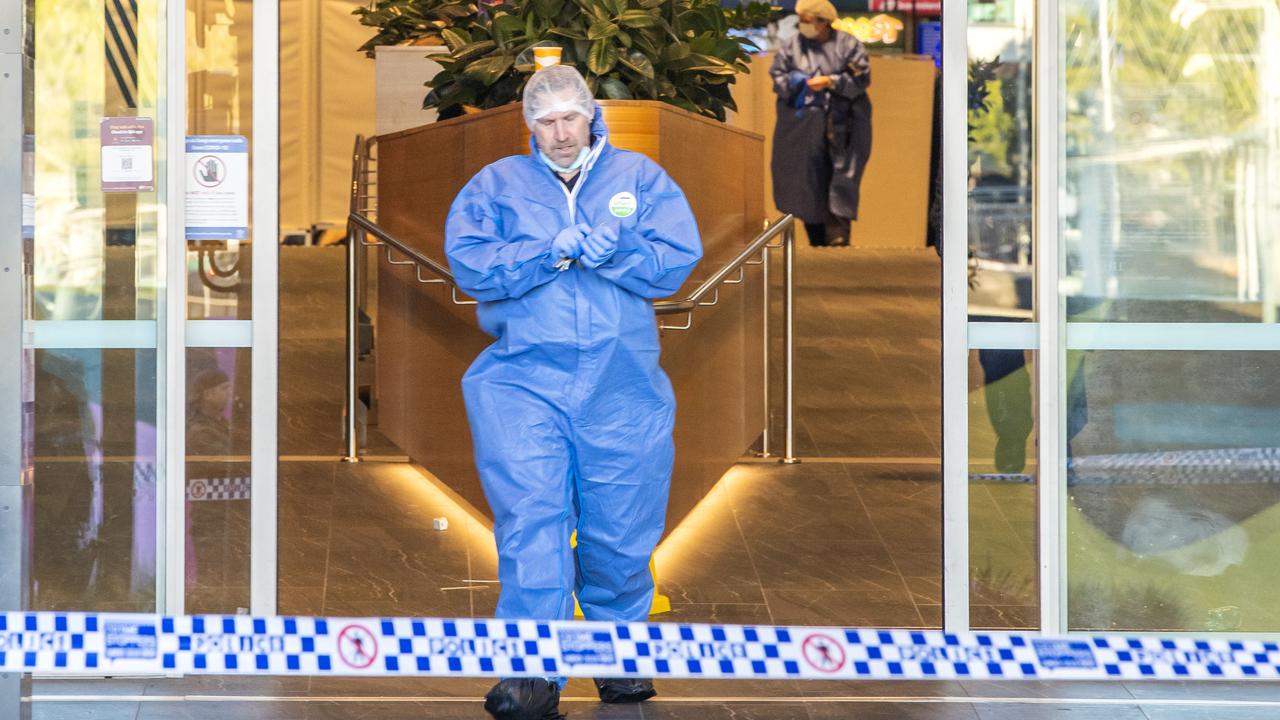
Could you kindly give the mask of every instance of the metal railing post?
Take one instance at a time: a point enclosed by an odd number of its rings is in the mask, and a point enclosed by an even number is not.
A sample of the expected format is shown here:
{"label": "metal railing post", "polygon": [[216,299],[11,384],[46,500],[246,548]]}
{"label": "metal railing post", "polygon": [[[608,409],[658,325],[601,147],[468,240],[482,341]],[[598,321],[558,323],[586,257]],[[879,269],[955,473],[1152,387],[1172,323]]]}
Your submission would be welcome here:
{"label": "metal railing post", "polygon": [[344,453],[342,458],[343,462],[359,462],[357,418],[357,390],[358,336],[357,265],[357,257],[360,244],[357,230],[353,228],[348,231],[346,254],[346,362],[344,428]]}
{"label": "metal railing post", "polygon": [[771,457],[770,447],[771,403],[770,387],[771,383],[771,366],[769,360],[771,352],[770,323],[771,304],[770,271],[770,262],[771,254],[768,246],[761,248],[763,293],[763,402],[765,414],[765,426],[762,433],[760,457],[765,458]]}
{"label": "metal railing post", "polygon": [[[359,338],[358,261],[361,230],[348,221],[346,256],[346,294],[345,399],[343,421],[343,436],[344,444],[342,460],[346,462],[359,462],[359,443],[357,423],[357,373]],[[360,174],[362,170],[363,138],[358,135],[353,152],[353,166],[350,208],[353,213],[359,209],[359,198],[363,185]]]}
{"label": "metal railing post", "polygon": [[795,429],[794,406],[794,374],[795,367],[794,344],[794,257],[795,233],[794,222],[788,225],[783,241],[784,263],[784,370],[785,374],[784,397],[786,420],[785,452],[781,462],[785,464],[794,464],[800,462],[795,453],[794,441]]}

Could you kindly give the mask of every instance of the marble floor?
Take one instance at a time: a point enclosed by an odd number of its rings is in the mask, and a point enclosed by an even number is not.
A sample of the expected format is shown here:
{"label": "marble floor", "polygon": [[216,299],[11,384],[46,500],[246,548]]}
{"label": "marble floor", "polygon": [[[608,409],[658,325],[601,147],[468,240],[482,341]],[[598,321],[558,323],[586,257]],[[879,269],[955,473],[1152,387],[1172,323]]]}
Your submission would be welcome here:
{"label": "marble floor", "polygon": [[[940,435],[938,261],[934,253],[799,248],[797,271],[797,448],[805,463],[786,466],[744,458],[660,547],[656,559],[660,591],[672,601],[669,621],[935,627],[941,622]],[[342,371],[340,296],[342,249],[286,247],[282,259],[280,470],[280,611],[285,614],[480,616],[491,615],[497,595],[494,543],[484,518],[455,499],[425,469],[400,460],[400,451],[371,429],[368,463],[339,463]],[[1280,690],[1266,685],[977,683],[661,682],[659,699],[638,707],[602,707],[585,681],[571,681],[564,706],[572,718],[788,718],[818,720],[841,718],[1104,718],[1108,720],[1279,717]],[[478,700],[490,682],[481,680],[357,680],[294,678],[190,678],[174,679],[36,681],[28,709],[37,720],[198,720],[231,716],[267,720],[332,720],[481,717]],[[1015,627],[1034,621],[1034,557],[1025,546],[1033,505],[996,487],[978,497],[991,514],[982,539],[1018,559],[975,585],[975,626]],[[242,513],[228,512],[223,533],[202,534],[202,544],[245,536]],[[203,566],[216,579],[218,563],[244,563],[224,552]],[[433,530],[435,518],[448,518],[448,530]]]}
{"label": "marble floor", "polygon": [[[672,620],[933,627],[940,626],[940,529],[937,256],[929,252],[840,251],[799,248],[797,270],[797,452],[809,461],[794,466],[744,460],[660,547],[657,562],[660,591],[672,600]],[[496,560],[484,518],[451,498],[424,468],[398,462],[347,464],[309,459],[336,453],[340,437],[333,434],[341,377],[315,368],[341,367],[340,334],[325,288],[337,284],[341,249],[289,249],[301,257],[281,265],[292,269],[281,295],[300,312],[282,312],[282,367],[310,368],[309,372],[281,373],[281,612],[487,615],[496,603]],[[399,453],[372,430],[372,457]],[[435,517],[448,517],[450,531],[430,530]],[[831,552],[847,561],[830,563]]]}

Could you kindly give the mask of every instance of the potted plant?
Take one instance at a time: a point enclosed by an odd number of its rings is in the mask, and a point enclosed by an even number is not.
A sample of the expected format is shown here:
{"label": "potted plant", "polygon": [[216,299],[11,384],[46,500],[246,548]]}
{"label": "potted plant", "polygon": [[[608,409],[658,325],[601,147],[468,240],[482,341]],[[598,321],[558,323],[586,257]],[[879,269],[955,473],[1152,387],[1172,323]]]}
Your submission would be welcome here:
{"label": "potted plant", "polygon": [[663,101],[723,121],[727,110],[736,109],[729,90],[738,72],[749,72],[750,43],[727,35],[731,28],[761,27],[777,16],[779,9],[757,0],[726,11],[717,0],[533,0],[520,4],[501,2],[479,4],[469,0],[380,0],[373,9],[356,10],[363,23],[379,28],[379,33],[361,48],[367,52],[380,43],[445,44],[449,54],[435,57],[443,69],[426,83],[431,88],[422,107],[437,110],[442,119],[468,112],[496,107],[518,100],[525,81],[534,70],[529,50],[536,45],[556,44],[563,48],[562,62],[579,67],[597,97],[611,99],[642,99]]}
{"label": "potted plant", "polygon": [[379,0],[370,8],[361,7],[353,11],[363,25],[377,29],[377,33],[358,49],[372,59],[375,55],[375,49],[380,46],[419,45],[432,46],[444,45],[440,32],[458,22],[465,22],[475,17],[477,13],[476,3],[463,3],[450,0]]}

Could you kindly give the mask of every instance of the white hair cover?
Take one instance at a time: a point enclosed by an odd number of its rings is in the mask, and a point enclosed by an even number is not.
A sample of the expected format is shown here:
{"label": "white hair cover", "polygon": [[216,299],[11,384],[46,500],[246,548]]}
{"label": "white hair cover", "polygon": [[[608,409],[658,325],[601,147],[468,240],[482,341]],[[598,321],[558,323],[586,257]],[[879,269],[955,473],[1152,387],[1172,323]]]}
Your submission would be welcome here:
{"label": "white hair cover", "polygon": [[595,101],[584,79],[574,67],[566,65],[556,65],[535,71],[525,86],[523,93],[523,116],[530,129],[535,121],[553,112],[575,111],[590,119],[594,115]]}

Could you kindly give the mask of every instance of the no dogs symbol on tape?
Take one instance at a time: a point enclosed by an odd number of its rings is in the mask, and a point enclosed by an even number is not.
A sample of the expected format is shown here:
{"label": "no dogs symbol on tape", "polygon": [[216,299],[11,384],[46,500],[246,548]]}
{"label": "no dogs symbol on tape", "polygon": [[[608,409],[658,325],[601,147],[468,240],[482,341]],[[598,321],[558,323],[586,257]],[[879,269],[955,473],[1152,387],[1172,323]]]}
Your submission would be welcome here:
{"label": "no dogs symbol on tape", "polygon": [[807,637],[802,643],[802,653],[807,663],[819,672],[832,673],[839,671],[844,665],[846,658],[846,652],[839,642],[827,635],[821,634],[814,634]]}
{"label": "no dogs symbol on tape", "polygon": [[376,638],[369,630],[362,626],[353,624],[345,627],[341,630],[337,638],[337,648],[339,656],[344,663],[353,669],[362,670],[371,666],[377,657],[378,649]]}

